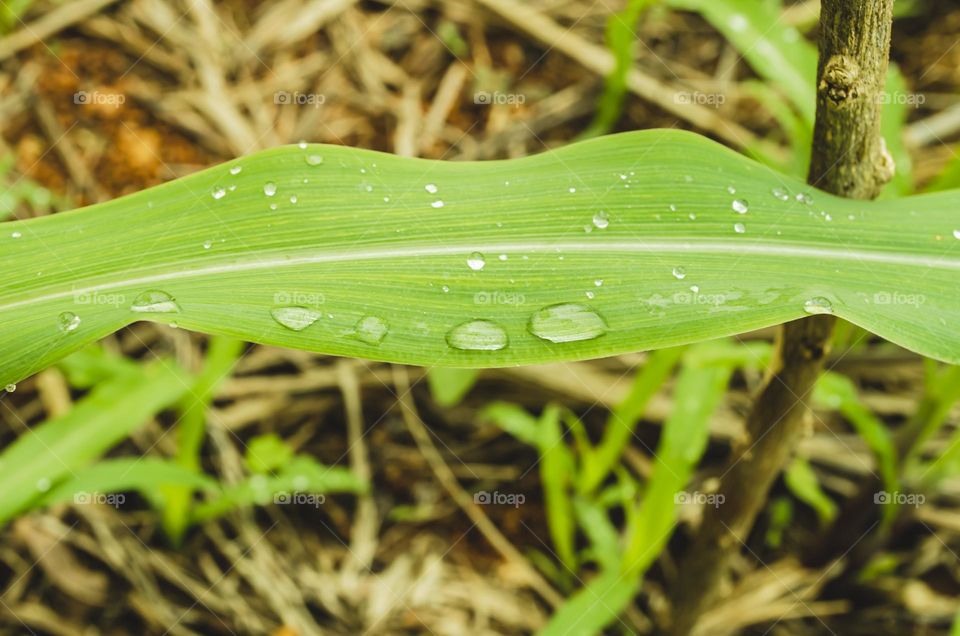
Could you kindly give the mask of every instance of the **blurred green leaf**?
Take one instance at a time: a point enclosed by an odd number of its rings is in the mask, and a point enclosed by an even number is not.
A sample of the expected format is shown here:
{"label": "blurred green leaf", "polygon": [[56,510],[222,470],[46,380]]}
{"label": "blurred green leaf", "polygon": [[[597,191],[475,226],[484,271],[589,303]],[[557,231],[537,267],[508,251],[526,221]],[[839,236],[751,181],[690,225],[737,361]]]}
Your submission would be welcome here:
{"label": "blurred green leaf", "polygon": [[821,526],[826,527],[837,515],[837,506],[822,489],[815,473],[810,465],[805,459],[797,457],[789,465],[784,476],[787,487],[798,499],[812,507],[817,515]]}
{"label": "blurred green leaf", "polygon": [[468,369],[433,367],[428,370],[427,377],[430,390],[435,402],[442,407],[452,407],[459,403],[474,385],[479,375],[479,369]]}

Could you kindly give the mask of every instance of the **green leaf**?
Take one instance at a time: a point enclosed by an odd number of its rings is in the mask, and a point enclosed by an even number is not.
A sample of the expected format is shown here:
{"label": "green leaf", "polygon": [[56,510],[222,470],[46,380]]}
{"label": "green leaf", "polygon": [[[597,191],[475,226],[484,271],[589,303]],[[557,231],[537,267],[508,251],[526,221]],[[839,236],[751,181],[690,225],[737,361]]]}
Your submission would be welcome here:
{"label": "green leaf", "polygon": [[494,402],[487,406],[481,413],[482,420],[491,422],[520,441],[535,447],[539,447],[539,429],[538,420],[519,405],[503,402]]}
{"label": "green leaf", "polygon": [[468,369],[436,367],[429,369],[427,376],[431,394],[439,406],[448,407],[454,406],[459,403],[474,385],[478,377],[479,373],[477,369]]}
{"label": "green leaf", "polygon": [[622,572],[618,569],[604,571],[573,595],[555,613],[546,627],[537,634],[541,636],[592,636],[617,619],[620,614],[624,611],[638,591],[640,582],[639,578]]}
{"label": "green leaf", "polygon": [[538,423],[538,445],[540,452],[540,474],[544,492],[544,499],[548,526],[551,538],[558,557],[570,573],[577,572],[577,560],[574,546],[576,527],[572,506],[571,491],[575,463],[572,453],[565,443],[560,421],[561,409],[556,405],[550,404],[545,410]]}
{"label": "green leaf", "polygon": [[[133,322],[147,320],[258,342],[333,354],[424,365],[490,367],[589,358],[710,339],[772,325],[828,310],[914,351],[949,362],[960,362],[957,232],[960,193],[950,192],[875,203],[847,200],[821,193],[690,132],[654,130],[597,138],[532,157],[476,163],[425,161],[336,146],[281,147],[243,158],[146,191],[73,212],[3,224],[0,241],[0,385],[15,383],[78,348]],[[785,202],[771,192],[781,187],[790,195]]]}
{"label": "green leaf", "polygon": [[294,450],[276,434],[271,433],[254,437],[247,446],[245,457],[245,461],[250,471],[254,473],[265,474],[280,469],[294,457]]}
{"label": "green leaf", "polygon": [[786,485],[797,498],[812,507],[815,511],[821,525],[825,527],[835,518],[837,511],[837,506],[826,494],[821,487],[815,473],[809,463],[805,459],[797,457],[793,460],[784,475]]}
{"label": "green leaf", "polygon": [[42,497],[46,491],[63,480],[70,478],[143,424],[145,420],[179,399],[189,386],[190,380],[183,371],[170,361],[161,360],[145,367],[137,366],[101,384],[63,415],[42,424],[21,435],[0,454],[0,464],[3,468],[3,476],[0,480],[0,525],[27,509]]}

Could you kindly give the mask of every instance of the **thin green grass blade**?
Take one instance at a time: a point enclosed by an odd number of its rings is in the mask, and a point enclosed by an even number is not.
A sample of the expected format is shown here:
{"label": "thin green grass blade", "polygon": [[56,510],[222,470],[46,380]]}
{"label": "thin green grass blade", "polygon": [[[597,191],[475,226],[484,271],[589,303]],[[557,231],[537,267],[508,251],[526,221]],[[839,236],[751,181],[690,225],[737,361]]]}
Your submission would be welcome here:
{"label": "thin green grass blade", "polygon": [[246,157],[146,191],[81,210],[0,225],[0,385],[17,382],[71,352],[134,321],[149,320],[245,340],[340,355],[424,365],[490,367],[590,358],[711,339],[829,311],[921,354],[960,363],[959,222],[960,192],[948,192],[880,202],[851,201],[820,193],[699,136],[679,131],[654,130],[598,138],[528,158],[476,163],[435,162],[335,146],[282,147]]}
{"label": "thin green grass blade", "polygon": [[812,467],[807,460],[799,457],[793,460],[784,474],[785,484],[796,497],[801,501],[812,507],[816,513],[822,527],[826,527],[837,515],[837,506],[823,490]]}

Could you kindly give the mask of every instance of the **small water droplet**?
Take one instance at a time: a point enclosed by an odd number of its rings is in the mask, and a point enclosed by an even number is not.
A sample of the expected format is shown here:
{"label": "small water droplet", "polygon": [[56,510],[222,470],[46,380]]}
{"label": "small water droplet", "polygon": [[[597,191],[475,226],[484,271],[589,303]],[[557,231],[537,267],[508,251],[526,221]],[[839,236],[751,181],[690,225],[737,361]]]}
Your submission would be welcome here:
{"label": "small water droplet", "polygon": [[691,292],[696,293],[694,294],[699,293],[700,289],[698,285],[691,285],[689,288]]}
{"label": "small water droplet", "polygon": [[501,254],[498,256],[498,260],[503,261],[507,261],[508,259],[508,255],[506,254]]}
{"label": "small water droplet", "polygon": [[734,186],[730,185],[726,189],[728,193],[732,195],[736,194],[737,190]]}
{"label": "small water droplet", "polygon": [[444,293],[448,293],[450,290],[449,286],[445,285],[443,285],[442,284],[441,289]]}
{"label": "small water droplet", "polygon": [[295,204],[298,202],[298,198],[297,195],[291,195],[289,199],[290,203]]}
{"label": "small water droplet", "polygon": [[212,241],[208,240],[206,240],[205,242],[204,240],[203,247],[205,249],[210,249],[212,246]]}
{"label": "small water droplet", "polygon": [[286,307],[278,307],[271,310],[271,315],[277,323],[293,331],[301,331],[305,329],[322,317],[322,313],[302,306],[288,306]]}
{"label": "small water droplet", "polygon": [[960,229],[954,229],[952,233],[955,239],[956,239],[960,240]]}
{"label": "small water droplet", "polygon": [[431,203],[431,207],[436,208],[440,208],[444,207],[444,202],[441,200],[437,200]]}
{"label": "small water droplet", "polygon": [[58,325],[61,332],[71,332],[75,330],[79,327],[81,320],[79,316],[72,312],[61,312],[58,317]]}
{"label": "small water droplet", "polygon": [[808,314],[833,314],[833,307],[831,302],[827,299],[823,297],[815,297],[805,301],[803,308],[804,312]]}
{"label": "small water droplet", "polygon": [[674,204],[670,204],[669,206],[669,210],[672,212],[676,212],[678,209],[676,205]]}
{"label": "small water droplet", "polygon": [[383,199],[384,203],[389,203],[390,199],[388,196],[383,197]]}
{"label": "small water droplet", "polygon": [[528,330],[534,335],[544,340],[556,343],[570,342],[595,339],[607,332],[607,325],[600,315],[586,306],[574,303],[563,303],[546,307],[533,314],[528,325]]}
{"label": "small water droplet", "polygon": [[484,256],[479,252],[474,252],[470,254],[467,260],[467,263],[470,268],[475,271],[481,271],[485,266],[486,262]]}
{"label": "small water droplet", "polygon": [[508,339],[506,331],[499,325],[489,320],[477,319],[464,322],[452,328],[446,335],[447,343],[454,349],[470,351],[495,351],[503,349],[508,345]]}
{"label": "small water droplet", "polygon": [[301,149],[306,149],[308,146],[307,142],[303,140],[300,140],[297,145]]}
{"label": "small water droplet", "polygon": [[741,233],[739,234],[745,233],[746,229],[744,224],[742,223],[735,223],[734,226],[734,231],[737,233]]}
{"label": "small water droplet", "polygon": [[599,229],[606,229],[609,225],[609,216],[607,212],[601,210],[595,213],[592,220],[595,227]]}
{"label": "small water droplet", "polygon": [[430,184],[426,184],[424,187],[427,192],[431,194],[436,194],[438,191],[437,185],[431,183]]}
{"label": "small water droplet", "polygon": [[273,182],[267,182],[263,187],[264,194],[267,196],[274,196],[277,191],[277,185]]}
{"label": "small water droplet", "polygon": [[239,174],[242,170],[242,168],[239,164],[235,166],[231,167],[229,171],[231,175],[235,175]]}
{"label": "small water droplet", "polygon": [[223,198],[226,194],[226,188],[218,186],[212,190],[211,194],[214,199],[219,199]]}
{"label": "small water droplet", "polygon": [[781,201],[785,201],[789,200],[790,196],[788,191],[781,187],[776,187],[771,190],[772,195],[777,199]]}
{"label": "small water droplet", "polygon": [[17,387],[16,388],[16,384],[10,384],[6,385],[5,390],[6,392],[11,393],[15,392]]}
{"label": "small water droplet", "polygon": [[22,233],[18,231],[15,231],[11,233],[11,237],[15,239],[20,238],[22,237]]}
{"label": "small water droplet", "polygon": [[812,205],[814,201],[812,197],[809,193],[798,193],[795,197],[796,200],[807,205]]}
{"label": "small water droplet", "polygon": [[138,295],[134,300],[130,308],[131,311],[139,313],[176,313],[180,311],[180,308],[173,297],[169,293],[159,290],[148,290]]}
{"label": "small water droplet", "polygon": [[322,156],[317,154],[309,154],[305,156],[305,161],[307,165],[314,166],[318,166],[322,164],[324,160]]}
{"label": "small water droplet", "polygon": [[732,202],[731,206],[733,210],[739,214],[746,214],[749,209],[747,201],[741,199],[737,199]]}
{"label": "small water droplet", "polygon": [[39,479],[36,483],[36,489],[40,492],[47,492],[51,486],[51,482],[49,478],[43,478]]}
{"label": "small water droplet", "polygon": [[388,332],[389,328],[387,322],[378,316],[368,315],[360,319],[354,327],[355,335],[358,339],[368,344],[377,345],[381,343]]}
{"label": "small water droplet", "polygon": [[587,291],[586,290],[585,295],[588,299],[594,299],[595,295],[596,294],[592,291]]}
{"label": "small water droplet", "polygon": [[278,209],[278,205],[276,203],[272,203],[271,205],[270,203],[269,209],[274,211]]}
{"label": "small water droplet", "polygon": [[601,279],[597,279],[593,282],[596,287],[600,287],[602,286],[604,281]]}
{"label": "small water droplet", "polygon": [[682,266],[678,266],[673,268],[672,273],[676,279],[681,280],[686,277],[686,271]]}
{"label": "small water droplet", "polygon": [[576,192],[576,188],[574,187],[569,187],[568,190],[569,193],[574,193]]}

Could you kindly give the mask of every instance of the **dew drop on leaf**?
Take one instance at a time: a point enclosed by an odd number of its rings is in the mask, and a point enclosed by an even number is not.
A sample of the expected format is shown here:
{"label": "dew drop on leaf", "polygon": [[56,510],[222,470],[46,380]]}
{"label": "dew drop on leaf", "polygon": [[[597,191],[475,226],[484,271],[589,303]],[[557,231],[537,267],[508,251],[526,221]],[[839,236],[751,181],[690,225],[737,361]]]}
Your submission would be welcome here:
{"label": "dew drop on leaf", "polygon": [[831,302],[827,299],[823,297],[815,297],[805,301],[803,308],[804,312],[808,314],[833,314],[833,307]]}
{"label": "dew drop on leaf", "polygon": [[49,478],[44,477],[40,479],[36,482],[36,489],[40,492],[47,492],[51,486],[51,482]]}
{"label": "dew drop on leaf", "polygon": [[956,239],[960,240],[960,229],[954,229],[952,233],[955,239]]}
{"label": "dew drop on leaf", "polygon": [[603,284],[603,280],[601,279],[597,279],[594,281],[594,285],[597,287],[601,287]]}
{"label": "dew drop on leaf", "polygon": [[6,392],[11,393],[15,392],[17,387],[16,388],[16,384],[10,384],[6,385],[5,390]]}
{"label": "dew drop on leaf", "polygon": [[219,199],[223,198],[226,194],[226,189],[222,187],[218,186],[212,190],[211,194],[214,199]]}
{"label": "dew drop on leaf", "polygon": [[740,234],[745,233],[746,229],[744,224],[742,223],[735,223],[734,226],[734,230],[735,232]]}
{"label": "dew drop on leaf", "polygon": [[77,329],[81,322],[80,317],[74,313],[69,311],[60,313],[58,317],[58,325],[61,332],[71,332]]}
{"label": "dew drop on leaf", "polygon": [[528,330],[537,337],[550,342],[559,343],[589,340],[602,336],[607,330],[607,325],[600,315],[588,307],[574,303],[564,303],[548,306],[534,313],[528,324]]}
{"label": "dew drop on leaf", "polygon": [[267,196],[274,196],[277,191],[277,185],[273,182],[267,182],[263,187],[264,194]]}
{"label": "dew drop on leaf", "polygon": [[446,339],[449,346],[455,349],[469,351],[497,351],[505,348],[508,343],[508,338],[504,329],[500,325],[488,320],[478,319],[464,322],[452,328],[446,335]]}
{"label": "dew drop on leaf", "polygon": [[732,202],[731,206],[733,210],[739,214],[746,214],[749,209],[747,201],[741,199],[737,199]]}
{"label": "dew drop on leaf", "polygon": [[482,270],[485,266],[486,262],[484,256],[479,252],[474,252],[467,258],[467,263],[471,270],[478,271]]}
{"label": "dew drop on leaf", "polygon": [[731,185],[727,187],[727,192],[732,195],[737,193],[735,192],[737,192],[735,187]]}
{"label": "dew drop on leaf", "polygon": [[291,195],[290,199],[290,203],[295,204],[298,202],[298,197],[295,195]]}
{"label": "dew drop on leaf", "polygon": [[601,229],[606,229],[609,225],[609,216],[607,212],[601,210],[594,214],[593,219],[593,224],[596,228]]}
{"label": "dew drop on leaf", "polygon": [[789,201],[790,196],[787,190],[783,188],[779,187],[775,187],[771,192],[775,198],[781,201]]}
{"label": "dew drop on leaf", "polygon": [[229,171],[231,175],[236,175],[240,173],[242,171],[242,167],[238,165],[231,167]]}
{"label": "dew drop on leaf", "polygon": [[437,200],[431,203],[431,207],[438,209],[444,207],[444,202],[441,200]]}
{"label": "dew drop on leaf", "polygon": [[323,315],[319,312],[305,307],[297,306],[288,306],[286,307],[278,307],[271,310],[271,315],[276,322],[284,327],[294,331],[302,331],[318,320]]}
{"label": "dew drop on leaf", "polygon": [[212,241],[208,240],[205,240],[203,244],[203,248],[208,250],[209,249],[212,247]]}
{"label": "dew drop on leaf", "polygon": [[686,277],[686,270],[682,266],[678,266],[673,268],[672,273],[676,279],[681,280]]}
{"label": "dew drop on leaf", "polygon": [[796,200],[807,205],[813,205],[813,200],[812,196],[808,193],[798,193],[795,197]]}
{"label": "dew drop on leaf", "polygon": [[15,239],[20,238],[22,237],[22,233],[18,231],[15,231],[11,233],[11,237]]}
{"label": "dew drop on leaf", "polygon": [[131,311],[139,313],[179,313],[180,307],[169,293],[159,290],[148,290],[138,295],[134,300],[130,308]]}
{"label": "dew drop on leaf", "polygon": [[309,154],[305,156],[305,161],[307,165],[314,166],[320,166],[323,162],[323,156],[316,154]]}
{"label": "dew drop on leaf", "polygon": [[360,319],[356,324],[354,328],[355,336],[360,340],[368,344],[377,345],[381,343],[388,332],[389,328],[387,322],[378,316],[368,315]]}
{"label": "dew drop on leaf", "polygon": [[437,185],[431,183],[430,184],[426,184],[424,187],[426,191],[427,192],[431,194],[436,194],[438,191]]}

